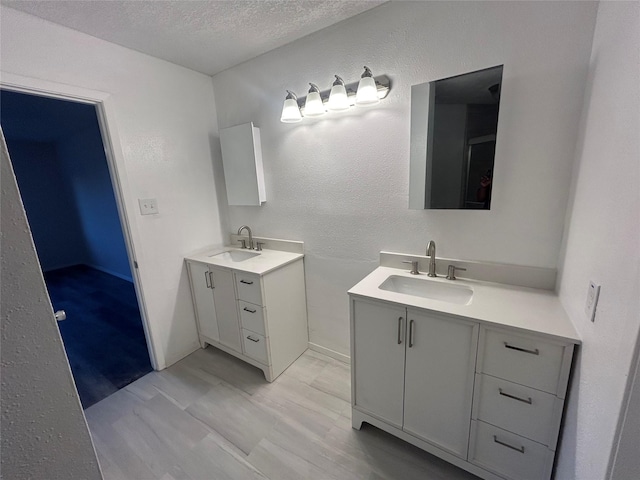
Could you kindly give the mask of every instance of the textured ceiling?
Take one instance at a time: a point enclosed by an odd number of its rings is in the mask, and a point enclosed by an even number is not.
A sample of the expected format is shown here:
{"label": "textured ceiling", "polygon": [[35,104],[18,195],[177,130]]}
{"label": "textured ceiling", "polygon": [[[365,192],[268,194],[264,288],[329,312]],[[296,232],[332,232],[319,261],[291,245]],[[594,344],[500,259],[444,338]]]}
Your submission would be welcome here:
{"label": "textured ceiling", "polygon": [[256,1],[234,0],[203,1],[113,0],[2,0],[2,4],[105,40],[211,75],[219,72],[381,4],[385,0],[262,0]]}

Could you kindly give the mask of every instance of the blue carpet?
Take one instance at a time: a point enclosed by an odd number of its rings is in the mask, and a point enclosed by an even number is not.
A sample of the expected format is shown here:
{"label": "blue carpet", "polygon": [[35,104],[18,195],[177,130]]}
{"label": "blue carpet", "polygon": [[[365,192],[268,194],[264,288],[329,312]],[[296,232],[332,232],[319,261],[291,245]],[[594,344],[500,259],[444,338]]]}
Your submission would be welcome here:
{"label": "blue carpet", "polygon": [[45,273],[45,279],[54,310],[65,310],[68,318],[58,324],[82,404],[85,409],[144,375],[152,371],[135,291],[132,283],[83,265],[79,265]]}

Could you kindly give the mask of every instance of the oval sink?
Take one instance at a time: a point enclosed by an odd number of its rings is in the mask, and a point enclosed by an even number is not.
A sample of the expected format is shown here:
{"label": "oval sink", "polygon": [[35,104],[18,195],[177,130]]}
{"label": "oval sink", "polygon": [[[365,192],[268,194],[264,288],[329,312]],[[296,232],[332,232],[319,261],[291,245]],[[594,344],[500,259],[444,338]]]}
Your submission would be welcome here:
{"label": "oval sink", "polygon": [[425,279],[391,275],[379,286],[380,289],[388,291],[446,302],[455,304],[466,305],[470,303],[473,295],[473,291],[470,287],[462,285],[450,285],[435,281]]}
{"label": "oval sink", "polygon": [[256,252],[236,250],[231,250],[220,253],[210,256],[216,258],[231,262],[241,262],[260,255],[260,254]]}

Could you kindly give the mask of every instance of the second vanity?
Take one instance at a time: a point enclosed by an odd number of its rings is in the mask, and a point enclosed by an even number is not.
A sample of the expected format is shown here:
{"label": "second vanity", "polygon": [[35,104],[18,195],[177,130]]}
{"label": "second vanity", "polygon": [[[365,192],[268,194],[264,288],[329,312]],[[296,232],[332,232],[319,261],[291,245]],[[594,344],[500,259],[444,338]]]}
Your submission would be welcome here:
{"label": "second vanity", "polygon": [[554,292],[547,290],[472,280],[448,280],[443,277],[428,278],[426,274],[412,275],[403,263],[419,260],[421,269],[426,266],[427,258],[381,253],[381,265],[350,290],[352,385],[352,425],[358,430],[365,421],[485,479],[542,480],[551,477],[575,345],[581,342]]}
{"label": "second vanity", "polygon": [[[200,342],[203,348],[209,344],[241,359],[263,370],[266,380],[270,382],[276,378],[307,349],[308,343],[306,300],[302,243],[270,239],[257,238],[263,249],[259,251],[228,247],[211,249],[186,257]],[[243,239],[236,235],[232,235],[232,242]]]}

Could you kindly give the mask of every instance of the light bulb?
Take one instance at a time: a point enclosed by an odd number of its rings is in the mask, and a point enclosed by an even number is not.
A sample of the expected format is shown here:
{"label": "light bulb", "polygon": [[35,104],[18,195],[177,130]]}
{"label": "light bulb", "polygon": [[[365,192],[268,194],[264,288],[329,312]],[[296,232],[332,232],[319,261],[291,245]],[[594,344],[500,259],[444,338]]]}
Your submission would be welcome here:
{"label": "light bulb", "polygon": [[309,90],[306,100],[304,109],[304,113],[306,117],[315,117],[323,115],[327,112],[326,111],[319,92],[317,85],[310,83],[311,88]]}
{"label": "light bulb", "polygon": [[302,116],[297,102],[297,98],[295,94],[287,89],[288,94],[284,102],[283,108],[281,116],[281,122],[286,123],[296,123],[302,121]]}
{"label": "light bulb", "polygon": [[349,109],[350,106],[344,82],[340,76],[335,75],[336,78],[331,89],[327,106],[328,110],[333,111],[341,111]]}
{"label": "light bulb", "polygon": [[358,106],[368,106],[377,104],[380,100],[377,91],[377,86],[373,77],[371,70],[365,66],[365,72],[363,73],[358,85],[355,104]]}

